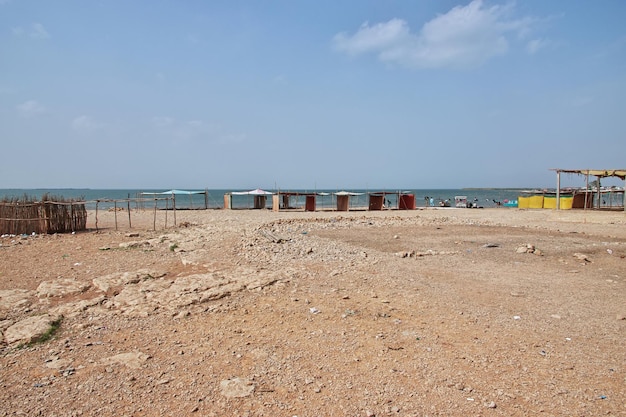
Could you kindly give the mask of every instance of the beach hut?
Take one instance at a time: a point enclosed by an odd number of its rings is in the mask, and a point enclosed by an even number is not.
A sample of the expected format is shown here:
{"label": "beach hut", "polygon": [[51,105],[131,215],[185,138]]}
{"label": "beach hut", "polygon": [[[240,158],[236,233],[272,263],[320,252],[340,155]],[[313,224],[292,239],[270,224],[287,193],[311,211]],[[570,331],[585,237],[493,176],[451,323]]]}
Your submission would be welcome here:
{"label": "beach hut", "polygon": [[315,211],[315,201],[316,193],[295,191],[279,191],[277,194],[273,195],[273,210],[277,211],[285,209],[290,209],[290,210],[302,208],[303,201],[299,197],[305,197],[304,204],[305,211]]}
{"label": "beach hut", "polygon": [[[373,211],[387,209],[392,209],[392,200],[396,203],[396,208],[403,210],[411,209],[415,209],[415,199],[414,195],[407,192],[391,191],[382,191],[376,192],[369,193],[369,200],[368,209]],[[390,200],[386,197],[389,195],[393,195],[394,197]]]}
{"label": "beach hut", "polygon": [[384,206],[385,198],[385,194],[383,193],[371,193],[369,196],[369,200],[368,209],[371,211],[376,211],[383,210]]}
{"label": "beach hut", "polygon": [[316,211],[316,195],[314,194],[310,194],[312,195],[307,195],[305,198],[305,211]]}
{"label": "beach hut", "polygon": [[336,207],[337,211],[349,211],[350,207],[350,198],[363,195],[365,193],[359,193],[344,191],[337,192],[333,194],[337,197],[337,205]]}
{"label": "beach hut", "polygon": [[415,195],[411,193],[405,192],[399,194],[398,207],[399,210],[412,210],[416,209],[416,204]]}

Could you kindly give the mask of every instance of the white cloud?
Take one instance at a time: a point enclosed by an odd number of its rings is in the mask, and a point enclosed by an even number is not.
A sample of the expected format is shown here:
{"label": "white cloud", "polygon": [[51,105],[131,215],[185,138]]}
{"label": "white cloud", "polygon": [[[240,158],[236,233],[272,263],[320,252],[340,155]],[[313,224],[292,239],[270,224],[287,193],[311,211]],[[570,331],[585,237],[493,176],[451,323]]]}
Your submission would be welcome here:
{"label": "white cloud", "polygon": [[407,24],[404,20],[398,19],[393,19],[386,23],[379,23],[373,26],[369,26],[369,22],[363,23],[356,34],[352,36],[342,33],[337,34],[334,39],[335,46],[338,50],[343,51],[350,55],[356,55],[376,50],[389,50],[395,47],[412,42],[413,39]]}
{"label": "white cloud", "polygon": [[412,33],[406,21],[401,19],[395,19],[373,25],[365,22],[354,35],[343,32],[338,34],[333,39],[334,49],[352,56],[373,52],[382,61],[410,68],[469,68],[479,66],[492,57],[504,54],[509,50],[508,36],[515,35],[519,38],[527,37],[534,19],[524,18],[511,20],[507,17],[514,11],[512,5],[486,7],[481,0],[475,0],[466,6],[458,6],[424,24],[419,33]]}
{"label": "white cloud", "polygon": [[41,40],[50,38],[50,35],[45,28],[41,23],[33,23],[30,27],[26,28],[20,27],[16,27],[12,28],[13,35],[18,36],[27,36],[33,39],[37,39]]}
{"label": "white cloud", "polygon": [[76,131],[82,133],[90,133],[101,129],[106,126],[102,123],[98,122],[91,117],[86,115],[82,115],[72,120],[71,124],[71,128]]}
{"label": "white cloud", "polygon": [[29,117],[37,115],[45,112],[45,107],[41,105],[38,101],[34,100],[29,100],[16,106],[16,108],[20,114],[25,117]]}
{"label": "white cloud", "polygon": [[532,55],[536,53],[540,50],[545,48],[551,44],[547,41],[543,39],[533,39],[527,43],[526,49],[528,53]]}
{"label": "white cloud", "polygon": [[38,23],[34,23],[32,26],[30,33],[30,36],[35,39],[46,39],[51,37],[42,24]]}

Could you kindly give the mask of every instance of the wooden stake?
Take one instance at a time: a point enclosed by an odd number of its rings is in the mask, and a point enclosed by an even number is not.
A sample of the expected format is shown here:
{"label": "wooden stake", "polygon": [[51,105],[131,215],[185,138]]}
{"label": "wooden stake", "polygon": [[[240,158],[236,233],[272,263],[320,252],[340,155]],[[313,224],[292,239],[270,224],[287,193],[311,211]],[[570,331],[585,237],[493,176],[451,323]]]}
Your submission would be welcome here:
{"label": "wooden stake", "polygon": [[158,200],[159,199],[155,198],[154,203],[154,207],[153,224],[153,230],[156,230],[156,218],[157,204]]}

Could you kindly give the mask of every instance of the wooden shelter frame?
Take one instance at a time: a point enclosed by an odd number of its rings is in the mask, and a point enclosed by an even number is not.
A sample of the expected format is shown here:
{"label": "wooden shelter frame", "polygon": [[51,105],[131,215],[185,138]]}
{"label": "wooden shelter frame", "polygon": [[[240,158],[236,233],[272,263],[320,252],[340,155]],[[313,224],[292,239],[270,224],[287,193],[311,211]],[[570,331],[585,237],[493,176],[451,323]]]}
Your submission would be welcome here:
{"label": "wooden shelter frame", "polygon": [[[556,192],[556,209],[560,211],[560,177],[561,173],[564,173],[580,175],[585,175],[586,179],[586,190],[589,190],[589,176],[592,175],[597,178],[598,200],[597,205],[598,205],[597,209],[600,209],[600,188],[601,178],[614,177],[620,178],[623,181],[625,181],[624,187],[623,206],[625,213],[626,211],[626,169],[608,169],[604,170],[582,169],[550,169],[556,172],[557,179]],[[584,207],[587,207],[587,193],[585,193],[585,202]]]}

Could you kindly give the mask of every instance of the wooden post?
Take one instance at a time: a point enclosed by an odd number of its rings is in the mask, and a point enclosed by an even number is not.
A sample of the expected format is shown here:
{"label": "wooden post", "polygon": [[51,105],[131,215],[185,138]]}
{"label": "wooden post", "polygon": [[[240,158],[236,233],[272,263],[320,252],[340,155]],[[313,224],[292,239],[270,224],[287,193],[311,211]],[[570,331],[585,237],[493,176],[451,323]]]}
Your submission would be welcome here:
{"label": "wooden post", "polygon": [[127,205],[128,214],[129,222],[129,228],[132,228],[131,220],[130,203],[130,194],[128,194]]}
{"label": "wooden post", "polygon": [[115,228],[116,232],[118,230],[117,215],[117,201],[114,201],[114,214],[115,224]]}
{"label": "wooden post", "polygon": [[176,207],[175,196],[176,195],[172,194],[173,206],[174,225],[175,227],[176,225]]}
{"label": "wooden post", "polygon": [[100,201],[96,200],[95,218],[95,226],[97,232],[98,230],[98,206],[99,202]]}
{"label": "wooden post", "polygon": [[156,230],[156,220],[157,204],[158,200],[156,197],[154,200],[154,206],[153,223],[153,230]]}
{"label": "wooden post", "polygon": [[167,219],[168,213],[167,213],[169,209],[169,198],[166,197],[165,199],[166,201],[165,218],[165,227],[167,230]]}
{"label": "wooden post", "polygon": [[75,232],[74,221],[74,215],[73,202],[70,202],[70,220],[71,224],[70,224],[72,233],[73,232]]}
{"label": "wooden post", "polygon": [[586,177],[586,186],[585,193],[584,206],[584,210],[588,209],[587,208],[588,203],[589,185],[589,172],[587,172]]}
{"label": "wooden post", "polygon": [[560,172],[561,171],[557,170],[557,179],[556,198],[556,210],[560,210]]}

